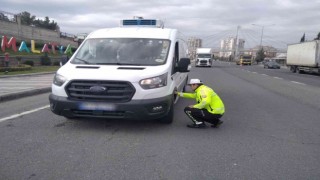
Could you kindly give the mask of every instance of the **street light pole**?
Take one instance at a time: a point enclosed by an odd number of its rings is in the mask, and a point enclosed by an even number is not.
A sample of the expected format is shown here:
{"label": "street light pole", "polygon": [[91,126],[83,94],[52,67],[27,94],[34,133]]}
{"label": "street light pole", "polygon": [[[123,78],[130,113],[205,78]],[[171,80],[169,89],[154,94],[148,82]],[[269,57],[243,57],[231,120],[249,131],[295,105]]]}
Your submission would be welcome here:
{"label": "street light pole", "polygon": [[[252,24],[252,25],[261,27],[262,29],[260,41],[260,48],[262,48],[262,44],[264,29],[265,25]],[[276,24],[271,24],[273,25],[269,25],[267,26],[272,26]]]}
{"label": "street light pole", "polygon": [[235,49],[234,60],[237,60],[238,58],[238,51],[239,41],[238,34],[240,27],[241,26],[237,26],[237,31],[236,38],[235,47],[236,45]]}
{"label": "street light pole", "polygon": [[262,42],[264,29],[264,26],[262,26],[262,29],[260,43],[260,48],[262,48]]}

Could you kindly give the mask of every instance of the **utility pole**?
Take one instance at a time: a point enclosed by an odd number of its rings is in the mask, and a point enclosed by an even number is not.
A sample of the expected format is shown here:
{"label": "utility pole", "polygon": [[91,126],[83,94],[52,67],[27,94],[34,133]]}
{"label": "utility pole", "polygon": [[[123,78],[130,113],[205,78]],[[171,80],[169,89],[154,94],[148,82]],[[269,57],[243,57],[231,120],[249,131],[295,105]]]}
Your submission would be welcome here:
{"label": "utility pole", "polygon": [[238,56],[238,43],[239,45],[238,40],[239,42],[238,38],[238,34],[240,27],[241,26],[237,26],[236,40],[235,45],[236,46],[235,49],[234,60],[237,60]]}
{"label": "utility pole", "polygon": [[262,48],[262,42],[264,29],[264,26],[262,26],[262,29],[260,43],[260,48]]}
{"label": "utility pole", "polygon": [[[264,29],[265,25],[252,24],[252,25],[261,27],[262,29],[260,41],[260,50],[262,48],[262,44]],[[272,25],[268,25],[268,26],[272,26],[276,24],[270,24]]]}

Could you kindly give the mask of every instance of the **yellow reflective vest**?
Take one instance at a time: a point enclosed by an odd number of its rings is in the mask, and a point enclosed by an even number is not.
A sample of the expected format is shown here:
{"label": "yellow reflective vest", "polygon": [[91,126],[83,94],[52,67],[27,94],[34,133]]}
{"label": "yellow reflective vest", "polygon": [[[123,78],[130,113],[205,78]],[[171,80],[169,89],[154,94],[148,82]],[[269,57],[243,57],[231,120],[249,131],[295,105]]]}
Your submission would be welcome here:
{"label": "yellow reflective vest", "polygon": [[203,109],[207,109],[208,111],[209,112],[213,114],[224,114],[225,110],[224,104],[223,102],[217,94],[210,88],[204,85],[200,85],[195,91],[195,93],[185,93],[179,92],[178,95],[185,98],[189,98],[196,99],[197,104],[193,105],[194,108]]}

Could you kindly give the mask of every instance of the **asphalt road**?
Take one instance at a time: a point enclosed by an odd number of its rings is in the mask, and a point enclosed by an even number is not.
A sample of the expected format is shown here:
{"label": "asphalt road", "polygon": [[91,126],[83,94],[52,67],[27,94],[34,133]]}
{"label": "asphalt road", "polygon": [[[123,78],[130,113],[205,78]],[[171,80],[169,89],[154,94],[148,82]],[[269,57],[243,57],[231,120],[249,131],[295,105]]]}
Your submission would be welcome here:
{"label": "asphalt road", "polygon": [[51,90],[51,84],[54,76],[54,72],[51,72],[47,73],[28,74],[18,75],[14,75],[7,77],[0,77],[0,103],[11,100],[42,93],[50,92]]}
{"label": "asphalt road", "polygon": [[[226,106],[226,114],[222,119],[225,123],[218,129],[209,128],[203,129],[190,129],[185,126],[190,122],[183,112],[183,108],[193,102],[187,99],[180,99],[175,107],[175,120],[170,126],[154,122],[136,121],[122,121],[95,119],[85,119],[70,121],[55,115],[47,108],[48,102],[48,94],[44,94],[6,102],[0,104],[0,179],[131,179],[266,179],[320,179],[320,121],[319,117],[320,103],[320,85],[318,76],[291,74],[284,69],[276,70],[268,70],[258,66],[237,66],[232,64],[215,62],[214,68],[193,68],[188,78],[200,78],[207,84],[215,89],[224,101]],[[24,112],[22,115],[12,116]]]}

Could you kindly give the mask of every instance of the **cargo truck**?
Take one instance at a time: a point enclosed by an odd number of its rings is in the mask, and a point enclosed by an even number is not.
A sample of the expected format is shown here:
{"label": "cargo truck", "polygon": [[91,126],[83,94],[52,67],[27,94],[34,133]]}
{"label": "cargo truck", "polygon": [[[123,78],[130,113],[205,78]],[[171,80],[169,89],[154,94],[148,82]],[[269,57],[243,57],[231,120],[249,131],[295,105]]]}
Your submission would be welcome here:
{"label": "cargo truck", "polygon": [[237,58],[236,63],[238,65],[252,65],[252,55],[241,55]]}
{"label": "cargo truck", "polygon": [[201,66],[210,67],[212,66],[213,59],[212,58],[212,49],[210,48],[197,48],[196,53],[196,57],[195,66],[197,67]]}
{"label": "cargo truck", "polygon": [[290,66],[290,71],[296,73],[294,72],[302,73],[307,72],[311,72],[320,73],[320,42],[319,40],[315,40],[313,41],[305,42],[301,43],[288,45],[287,54],[287,58],[286,63],[289,68]]}

